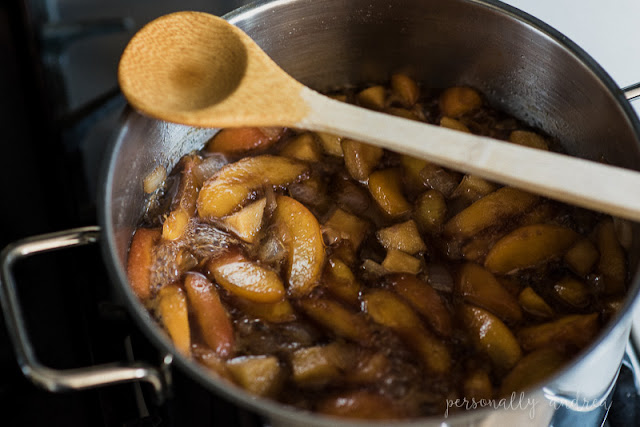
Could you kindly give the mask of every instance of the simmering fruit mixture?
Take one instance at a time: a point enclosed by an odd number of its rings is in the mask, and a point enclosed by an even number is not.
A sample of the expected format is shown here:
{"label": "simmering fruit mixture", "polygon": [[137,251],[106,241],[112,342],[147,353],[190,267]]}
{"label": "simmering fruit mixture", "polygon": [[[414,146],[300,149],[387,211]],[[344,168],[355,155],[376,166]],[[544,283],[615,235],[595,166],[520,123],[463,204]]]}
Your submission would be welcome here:
{"label": "simmering fruit mixture", "polygon": [[[628,280],[626,252],[631,236],[629,223],[443,168],[431,163],[334,135],[279,128],[221,129],[201,151],[185,155],[170,174],[159,166],[142,182],[149,199],[147,211],[132,239],[127,269],[132,289],[173,341],[178,352],[203,364],[215,374],[257,395],[316,412],[345,417],[374,418],[403,418],[445,414],[448,399],[499,399],[541,381],[590,343],[623,302]],[[436,91],[423,88],[405,74],[394,74],[388,83],[335,94],[337,99],[403,117],[522,144],[537,149],[556,149],[554,142],[511,117],[490,108],[476,90],[463,86]]]}

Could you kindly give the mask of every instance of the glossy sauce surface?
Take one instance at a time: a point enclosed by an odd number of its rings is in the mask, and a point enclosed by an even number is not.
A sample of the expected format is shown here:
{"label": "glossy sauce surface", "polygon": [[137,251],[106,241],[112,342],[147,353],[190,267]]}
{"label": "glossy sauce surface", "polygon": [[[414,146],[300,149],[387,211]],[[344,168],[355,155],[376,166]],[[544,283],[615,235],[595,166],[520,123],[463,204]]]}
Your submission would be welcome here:
{"label": "glossy sauce surface", "polygon": [[[148,187],[149,209],[132,241],[128,270],[133,289],[182,352],[209,367],[213,373],[256,394],[309,410],[344,417],[393,419],[445,414],[448,399],[496,399],[540,382],[587,345],[622,303],[628,282],[625,247],[629,244],[628,223],[449,170],[433,164],[335,136],[290,129],[254,128],[221,130],[200,153],[187,154],[164,182]],[[423,88],[404,74],[395,74],[388,83],[334,95],[342,100],[404,117],[544,149],[559,149],[555,142],[485,104],[481,95],[471,88],[457,87],[439,91]]]}

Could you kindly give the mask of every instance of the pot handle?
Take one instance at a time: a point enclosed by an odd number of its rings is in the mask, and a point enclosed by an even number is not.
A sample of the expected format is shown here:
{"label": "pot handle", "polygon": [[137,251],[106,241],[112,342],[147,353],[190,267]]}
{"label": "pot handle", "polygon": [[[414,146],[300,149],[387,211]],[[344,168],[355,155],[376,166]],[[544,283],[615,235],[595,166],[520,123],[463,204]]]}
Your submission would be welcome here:
{"label": "pot handle", "polygon": [[98,226],[85,227],[31,237],[9,244],[0,255],[1,270],[0,275],[0,301],[10,338],[13,344],[17,361],[24,375],[35,384],[51,392],[59,392],[73,390],[80,390],[121,383],[140,381],[148,382],[153,388],[159,403],[165,398],[166,380],[162,370],[148,364],[138,363],[125,364],[119,363],[106,364],[80,368],[62,370],[52,369],[41,364],[35,354],[25,327],[12,270],[13,265],[18,261],[29,256],[56,250],[81,246],[99,241],[100,230]]}
{"label": "pot handle", "polygon": [[640,82],[633,85],[628,86],[622,89],[623,92],[625,96],[628,101],[632,101],[637,99],[640,98]]}

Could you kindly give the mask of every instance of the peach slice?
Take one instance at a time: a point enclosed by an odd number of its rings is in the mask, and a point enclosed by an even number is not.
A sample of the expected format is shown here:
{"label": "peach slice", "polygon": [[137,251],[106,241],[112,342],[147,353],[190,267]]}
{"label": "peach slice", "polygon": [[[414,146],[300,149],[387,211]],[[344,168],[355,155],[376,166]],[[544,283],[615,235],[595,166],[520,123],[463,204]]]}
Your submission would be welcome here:
{"label": "peach slice", "polygon": [[348,139],[342,140],[342,148],[344,155],[345,166],[350,175],[356,180],[363,182],[368,178],[371,172],[375,169],[384,153],[383,149],[379,147]]}
{"label": "peach slice", "polygon": [[185,278],[184,283],[190,305],[194,312],[202,333],[204,340],[208,346],[216,352],[220,357],[225,358],[229,357],[233,351],[234,343],[234,334],[232,324],[224,307],[221,302],[217,291],[214,285],[205,277],[196,273],[188,273]]}
{"label": "peach slice", "polygon": [[564,257],[565,262],[574,272],[583,277],[587,275],[592,269],[600,255],[594,244],[589,239],[585,238],[575,243],[566,253]]}
{"label": "peach slice", "polygon": [[318,284],[324,266],[325,256],[324,245],[320,226],[316,218],[303,204],[287,196],[276,196],[277,206],[273,214],[273,219],[276,226],[276,233],[287,249],[287,268],[286,273],[288,284],[288,293],[295,298],[306,295]]}
{"label": "peach slice", "polygon": [[518,337],[522,346],[526,350],[532,350],[541,348],[554,346],[560,348],[567,346],[574,350],[584,348],[595,336],[599,330],[599,317],[598,313],[581,315],[567,315],[557,320],[550,322],[532,326],[521,329],[518,333]]}
{"label": "peach slice", "polygon": [[493,387],[489,375],[485,370],[478,369],[468,374],[463,385],[464,397],[470,400],[474,398],[477,402],[481,399],[491,399],[493,395]]}
{"label": "peach slice", "polygon": [[382,110],[384,108],[386,99],[386,91],[385,87],[380,85],[376,85],[363,90],[356,95],[356,98],[359,104],[366,108],[378,110]]}
{"label": "peach slice", "polygon": [[488,355],[493,364],[498,371],[505,372],[511,369],[520,359],[522,355],[522,351],[520,345],[511,331],[500,319],[484,309],[470,305],[464,305],[461,310],[462,319],[469,331],[472,339],[476,348]]}
{"label": "peach slice", "polygon": [[451,334],[452,326],[451,316],[439,295],[430,285],[415,276],[409,275],[394,275],[390,277],[389,281],[394,290],[408,302],[418,313],[422,315],[436,332],[443,336],[448,336]]}
{"label": "peach slice", "polygon": [[522,312],[517,300],[510,294],[494,276],[493,274],[484,268],[474,263],[466,263],[459,270],[458,287],[458,291],[466,301],[486,309],[507,322],[516,322],[522,319]]}
{"label": "peach slice", "polygon": [[331,244],[340,240],[348,240],[353,249],[357,250],[365,236],[369,228],[369,223],[362,219],[339,208],[337,208],[323,226],[323,232]]}
{"label": "peach slice", "polygon": [[376,171],[370,174],[368,184],[369,191],[382,210],[388,215],[392,217],[400,216],[410,211],[412,207],[406,199],[402,191],[402,177],[399,169],[395,168],[391,168]]}
{"label": "peach slice", "polygon": [[188,357],[191,352],[191,344],[190,329],[188,317],[188,311],[187,300],[184,291],[179,287],[175,285],[167,285],[159,290],[157,300],[157,312],[164,327],[178,351]]}
{"label": "peach slice", "polygon": [[285,295],[285,291],[284,286],[277,273],[259,264],[248,259],[239,252],[231,252],[213,259],[208,263],[208,267],[216,282],[231,293],[254,302],[261,303],[273,303],[282,300]]}
{"label": "peach slice", "polygon": [[464,124],[458,120],[443,116],[440,121],[440,126],[446,128],[466,133],[471,133],[470,129]]}
{"label": "peach slice", "polygon": [[420,173],[426,166],[431,164],[428,161],[407,155],[401,155],[400,159],[401,163],[401,167],[408,185],[413,191],[419,191],[426,188],[426,185]]}
{"label": "peach slice", "polygon": [[390,85],[393,93],[399,97],[405,107],[411,107],[418,101],[420,94],[420,90],[418,85],[415,80],[404,74],[400,73],[396,73],[391,76]]}
{"label": "peach slice", "polygon": [[172,209],[169,215],[166,219],[163,225],[162,235],[165,240],[177,240],[182,236],[187,228],[190,219],[195,213],[199,188],[199,184],[194,171],[195,167],[201,163],[201,158],[194,156],[189,156],[185,160],[177,193],[172,204]]}
{"label": "peach slice", "polygon": [[550,348],[545,348],[535,351],[522,358],[502,381],[499,394],[502,397],[511,395],[512,393],[521,391],[539,382],[557,370],[565,361],[565,357],[554,349]]}
{"label": "peach slice", "polygon": [[227,367],[236,382],[245,389],[254,394],[261,396],[274,396],[283,384],[283,370],[276,356],[243,356],[232,359],[227,362]]}
{"label": "peach slice", "polygon": [[548,151],[549,149],[547,141],[541,136],[534,132],[521,130],[515,130],[511,132],[509,137],[509,141],[513,143],[529,147]]}
{"label": "peach slice", "polygon": [[156,229],[151,229],[139,228],[135,233],[132,239],[127,264],[127,275],[132,289],[135,295],[143,302],[149,299],[151,295],[151,268],[154,261],[153,250],[161,236],[161,232]]}
{"label": "peach slice", "polygon": [[244,207],[239,211],[227,217],[225,217],[223,221],[227,228],[237,236],[246,242],[251,243],[255,243],[256,239],[261,228],[267,199],[263,198]]}
{"label": "peach slice", "polygon": [[547,304],[545,300],[536,293],[530,286],[521,291],[518,297],[519,305],[527,312],[537,317],[546,318],[551,318],[554,314],[554,310]]}
{"label": "peach slice", "polygon": [[507,274],[521,269],[534,267],[553,258],[562,256],[574,243],[579,237],[578,233],[564,226],[548,224],[538,224],[518,228],[500,239],[492,248],[487,255],[485,261],[485,267],[490,271],[497,274]]}
{"label": "peach slice", "polygon": [[389,249],[386,256],[381,265],[388,273],[401,273],[418,274],[422,268],[421,260],[402,251],[394,249]]}
{"label": "peach slice", "polygon": [[415,221],[409,220],[405,222],[396,224],[389,227],[378,230],[376,236],[381,245],[388,250],[395,249],[405,252],[411,255],[425,251],[427,248],[421,236]]}
{"label": "peach slice", "polygon": [[331,293],[339,299],[353,306],[359,304],[360,285],[356,279],[351,269],[341,260],[334,256],[328,260],[323,277],[323,281]]}
{"label": "peach slice", "polygon": [[447,346],[423,327],[420,319],[409,305],[404,302],[395,294],[386,290],[378,289],[367,292],[363,298],[366,311],[375,322],[389,328],[399,335],[420,357],[428,371],[437,374],[443,374],[449,371],[451,364],[451,357]]}
{"label": "peach slice", "polygon": [[248,157],[225,166],[205,182],[199,194],[197,202],[198,213],[201,218],[219,218],[230,214],[253,194],[257,190],[265,185],[280,186],[285,186],[302,179],[308,171],[308,166],[295,160],[283,157],[267,155]]}
{"label": "peach slice", "polygon": [[322,132],[316,132],[316,136],[317,136],[320,142],[324,152],[329,155],[336,157],[343,157],[343,152],[341,142],[343,138],[340,136],[328,133]]}
{"label": "peach slice", "polygon": [[280,155],[286,157],[309,162],[319,162],[322,156],[322,151],[312,133],[304,133],[299,135],[287,143],[285,147],[280,151]]}
{"label": "peach slice", "polygon": [[367,342],[371,334],[371,328],[364,318],[351,311],[336,301],[326,298],[316,298],[312,299],[304,299],[300,300],[300,304],[305,313],[318,324],[327,329],[337,336],[349,339],[356,342],[363,343]]}
{"label": "peach slice", "polygon": [[444,196],[436,190],[429,190],[418,198],[415,204],[413,216],[421,231],[426,232],[439,232],[444,222],[447,210],[447,206]]}
{"label": "peach slice", "polygon": [[439,99],[440,108],[444,116],[447,116],[453,118],[457,118],[482,106],[483,102],[479,93],[474,89],[467,87],[450,87],[442,93]]}
{"label": "peach slice", "polygon": [[283,323],[292,321],[296,319],[296,314],[291,304],[286,299],[273,303],[258,303],[242,298],[235,298],[232,304],[240,309],[244,312],[252,316],[274,323]]}
{"label": "peach slice", "polygon": [[504,187],[483,197],[450,219],[445,225],[444,230],[447,235],[467,238],[489,227],[496,225],[509,218],[522,214],[530,209],[538,200],[538,196],[510,187]]}
{"label": "peach slice", "polygon": [[237,154],[259,149],[265,149],[274,144],[284,134],[285,128],[279,128],[240,127],[242,128],[225,128],[218,132],[207,144],[205,149],[210,152],[219,152],[227,154]]}
{"label": "peach slice", "polygon": [[305,387],[315,387],[322,386],[340,378],[342,374],[338,345],[334,343],[329,345],[308,347],[296,350],[291,356],[292,378],[296,384]]}

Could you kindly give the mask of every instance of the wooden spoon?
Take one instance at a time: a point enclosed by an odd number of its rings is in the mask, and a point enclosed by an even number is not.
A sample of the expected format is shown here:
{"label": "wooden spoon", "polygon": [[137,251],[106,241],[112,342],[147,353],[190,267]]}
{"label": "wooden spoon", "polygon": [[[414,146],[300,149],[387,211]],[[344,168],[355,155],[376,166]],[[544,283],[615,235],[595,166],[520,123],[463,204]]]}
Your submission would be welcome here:
{"label": "wooden spoon", "polygon": [[640,220],[640,173],[564,155],[538,150],[379,113],[330,99],[302,85],[283,71],[241,30],[216,16],[195,12],[180,12],[161,17],[142,28],[132,39],[123,53],[119,67],[119,83],[124,94],[132,106],[148,116],[170,122],[199,127],[280,126],[328,132],[377,145],[398,152],[427,159],[437,164],[569,203],[634,220]]}

